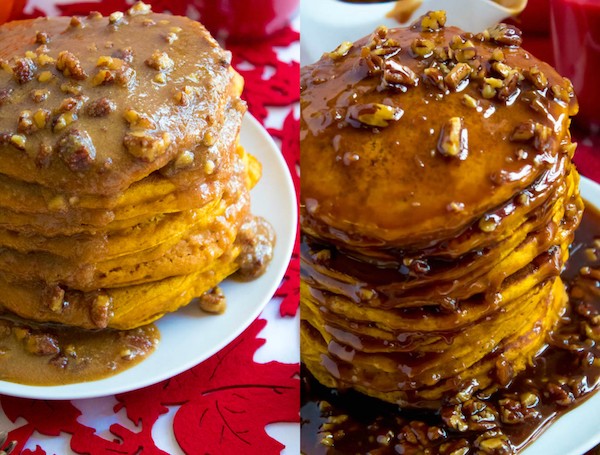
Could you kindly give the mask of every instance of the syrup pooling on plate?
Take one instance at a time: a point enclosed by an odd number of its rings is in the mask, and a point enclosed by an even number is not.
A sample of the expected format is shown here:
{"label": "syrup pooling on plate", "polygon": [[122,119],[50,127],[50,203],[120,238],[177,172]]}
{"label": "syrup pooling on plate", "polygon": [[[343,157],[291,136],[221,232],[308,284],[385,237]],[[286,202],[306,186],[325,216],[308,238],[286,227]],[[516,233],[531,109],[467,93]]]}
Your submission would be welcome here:
{"label": "syrup pooling on plate", "polygon": [[52,324],[35,324],[4,314],[0,319],[0,361],[2,365],[0,372],[0,380],[39,386],[55,386],[97,380],[119,373],[139,363],[154,351],[159,341],[160,335],[158,330],[153,324],[127,331],[105,330],[90,331]]}
{"label": "syrup pooling on plate", "polygon": [[338,391],[321,386],[306,370],[303,374],[302,407],[302,451],[305,455],[360,453],[382,454],[413,453],[427,453],[448,455],[455,452],[462,453],[467,447],[479,449],[485,453],[511,453],[521,449],[530,442],[553,420],[588,398],[600,384],[600,212],[588,203],[583,218],[571,248],[571,256],[562,275],[568,287],[569,303],[556,331],[552,334],[543,353],[534,360],[534,364],[521,373],[504,388],[495,387],[474,393],[468,389],[452,397],[447,397],[439,412],[413,412],[352,392]]}

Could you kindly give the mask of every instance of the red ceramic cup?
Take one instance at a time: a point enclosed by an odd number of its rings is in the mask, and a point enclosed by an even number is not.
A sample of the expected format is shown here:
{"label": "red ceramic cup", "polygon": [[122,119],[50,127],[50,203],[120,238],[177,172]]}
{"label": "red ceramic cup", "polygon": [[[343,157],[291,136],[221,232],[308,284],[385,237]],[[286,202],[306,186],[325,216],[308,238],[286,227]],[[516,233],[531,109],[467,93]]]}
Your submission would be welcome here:
{"label": "red ceramic cup", "polygon": [[600,132],[600,0],[551,0],[551,24],[555,65],[558,71],[572,81],[579,102],[580,110],[574,121],[580,125],[595,132]]}
{"label": "red ceramic cup", "polygon": [[264,38],[283,28],[298,10],[300,0],[193,0],[194,4],[200,13],[200,20],[214,36],[222,38],[252,40]]}

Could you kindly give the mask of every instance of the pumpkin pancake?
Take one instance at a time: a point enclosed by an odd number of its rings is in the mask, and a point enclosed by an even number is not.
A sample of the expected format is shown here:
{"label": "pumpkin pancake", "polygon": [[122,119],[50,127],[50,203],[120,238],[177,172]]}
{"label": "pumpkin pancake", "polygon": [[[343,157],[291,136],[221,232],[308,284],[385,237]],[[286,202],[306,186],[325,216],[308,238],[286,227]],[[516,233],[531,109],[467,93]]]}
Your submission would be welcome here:
{"label": "pumpkin pancake", "polygon": [[520,31],[504,23],[476,35],[445,25],[445,12],[429,12],[409,28],[395,29],[378,28],[373,34],[353,43],[347,42],[301,71],[301,109],[302,186],[301,199],[301,347],[303,361],[317,380],[329,387],[355,390],[405,407],[438,408],[442,402],[465,388],[503,387],[541,351],[563,312],[568,299],[560,275],[584,207],[578,190],[579,176],[571,161],[575,146],[570,142],[569,117],[578,111],[570,82],[520,47]]}

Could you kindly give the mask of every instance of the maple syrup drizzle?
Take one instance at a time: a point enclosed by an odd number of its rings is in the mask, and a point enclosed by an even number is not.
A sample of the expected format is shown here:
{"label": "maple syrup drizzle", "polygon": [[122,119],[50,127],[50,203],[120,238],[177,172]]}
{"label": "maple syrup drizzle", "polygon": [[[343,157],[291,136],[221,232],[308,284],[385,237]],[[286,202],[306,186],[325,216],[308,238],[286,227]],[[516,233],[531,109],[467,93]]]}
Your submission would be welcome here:
{"label": "maple syrup drizzle", "polygon": [[567,311],[544,351],[535,359],[534,364],[519,375],[505,389],[467,394],[463,402],[449,399],[439,412],[403,410],[394,405],[370,398],[353,391],[340,391],[324,387],[315,380],[306,368],[302,369],[301,436],[301,452],[305,455],[363,453],[375,454],[418,453],[442,454],[467,453],[464,448],[476,448],[485,453],[508,453],[520,451],[537,437],[553,421],[591,396],[600,386],[600,211],[588,204],[571,248],[570,257],[562,276],[568,288],[569,302]]}

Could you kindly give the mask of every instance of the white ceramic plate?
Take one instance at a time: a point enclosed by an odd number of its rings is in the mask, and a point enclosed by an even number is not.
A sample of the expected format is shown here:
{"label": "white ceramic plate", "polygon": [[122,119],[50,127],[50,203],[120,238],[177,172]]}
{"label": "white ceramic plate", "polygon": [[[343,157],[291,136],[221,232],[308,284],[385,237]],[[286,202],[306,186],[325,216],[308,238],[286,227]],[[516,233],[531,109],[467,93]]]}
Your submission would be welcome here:
{"label": "white ceramic plate", "polygon": [[[412,15],[408,23],[400,24],[394,19],[386,17],[387,13],[394,7],[394,3],[371,3],[367,4],[353,3],[346,3],[339,0],[302,0],[301,7],[302,38],[301,43],[301,63],[305,65],[314,62],[325,52],[333,51],[342,41],[354,41],[373,32],[377,26],[382,25],[389,27],[405,26],[428,11],[443,9],[447,11],[447,25],[454,25],[471,32],[477,33],[513,14],[516,10],[505,8],[491,0],[423,0],[422,4]],[[519,9],[525,6],[525,2],[519,2]]]}
{"label": "white ceramic plate", "polygon": [[[523,451],[522,455],[582,455],[587,451],[600,443],[600,390],[582,404],[558,419],[532,444]],[[600,185],[588,179],[582,177],[580,185],[581,193],[587,204],[600,208]]]}
{"label": "white ceramic plate", "polygon": [[285,273],[294,244],[297,221],[296,199],[292,182],[287,166],[279,150],[269,135],[253,117],[246,115],[241,129],[241,143],[248,151],[259,159],[263,166],[263,178],[252,191],[252,213],[265,217],[273,226],[278,237],[273,259],[266,273],[257,280],[244,283],[228,280],[221,285],[228,302],[227,311],[222,315],[209,315],[202,312],[193,304],[163,318],[156,322],[161,334],[161,341],[157,350],[140,364],[113,377],[96,381],[61,386],[39,387],[0,381],[0,394],[39,399],[75,399],[105,396],[141,388],[171,377],[192,367],[216,353],[234,339],[251,324],[271,298],[279,285]]}

